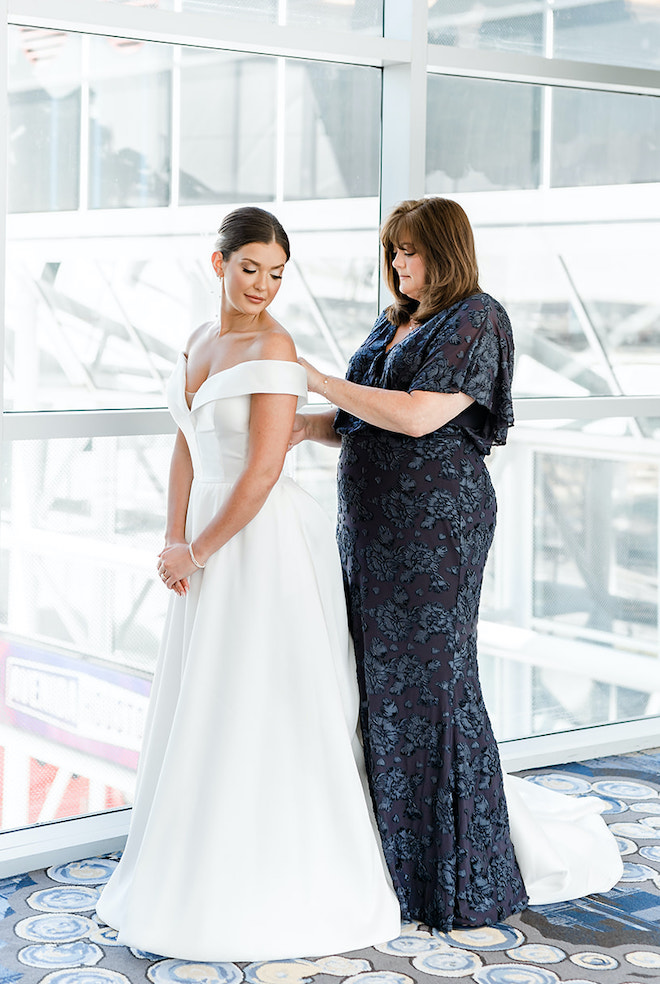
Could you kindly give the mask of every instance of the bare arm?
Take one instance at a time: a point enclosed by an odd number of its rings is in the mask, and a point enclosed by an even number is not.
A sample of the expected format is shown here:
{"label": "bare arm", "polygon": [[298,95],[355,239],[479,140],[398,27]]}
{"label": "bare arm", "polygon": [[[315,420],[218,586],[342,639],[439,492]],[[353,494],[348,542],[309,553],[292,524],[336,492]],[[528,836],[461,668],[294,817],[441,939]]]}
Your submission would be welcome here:
{"label": "bare arm", "polygon": [[[281,394],[254,394],[251,399],[248,451],[245,466],[222,507],[207,526],[196,536],[192,545],[195,558],[203,566],[210,556],[218,550],[257,515],[281,473],[295,414],[297,399],[295,395]],[[187,544],[178,542],[166,547],[160,554],[159,572],[166,571],[168,576],[165,582],[169,586],[195,572],[196,568],[190,557]]]}
{"label": "bare arm", "polygon": [[187,443],[182,432],[178,429],[175,441],[170,466],[167,505],[167,515],[165,537],[166,545],[176,542],[185,542],[185,527],[189,496],[193,475],[192,463]]}
{"label": "bare arm", "polygon": [[474,402],[473,398],[463,393],[438,393],[419,390],[411,393],[361,385],[337,377],[325,376],[302,358],[298,360],[308,373],[308,389],[324,396],[335,405],[374,426],[414,437],[419,437],[432,432],[443,426]]}
{"label": "bare arm", "polygon": [[256,516],[280,476],[284,462],[288,439],[293,423],[297,400],[296,395],[278,394],[254,394],[251,399],[251,406],[248,453],[245,467],[222,508],[210,523],[195,539],[193,549],[198,562],[203,563]]}
{"label": "bare arm", "polygon": [[314,413],[296,414],[292,433],[289,443],[289,449],[304,440],[311,440],[328,446],[337,447],[341,446],[341,437],[334,429],[333,424],[336,411],[332,410]]}
{"label": "bare arm", "polygon": [[[187,443],[182,432],[178,430],[176,436],[170,464],[167,504],[167,512],[165,536],[165,545],[169,546],[175,543],[185,543],[185,525],[190,491],[193,475],[192,463]],[[174,582],[170,585],[177,594],[181,595],[185,594],[188,588],[188,579],[184,577],[181,581]]]}

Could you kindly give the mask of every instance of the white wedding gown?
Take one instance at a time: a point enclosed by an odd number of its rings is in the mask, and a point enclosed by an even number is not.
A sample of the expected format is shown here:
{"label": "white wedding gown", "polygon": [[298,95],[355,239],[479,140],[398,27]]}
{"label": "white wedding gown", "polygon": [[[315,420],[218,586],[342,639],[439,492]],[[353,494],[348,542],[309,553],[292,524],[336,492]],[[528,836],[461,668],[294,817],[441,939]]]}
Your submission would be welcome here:
{"label": "white wedding gown", "polygon": [[[341,568],[331,523],[317,502],[284,474],[255,518],[209,559],[204,570],[192,574],[187,597],[172,595],[150,704],[129,838],[121,861],[96,907],[103,921],[119,930],[119,941],[158,954],[199,961],[236,961],[326,955],[380,943],[399,935],[399,906],[385,870],[361,774],[363,759],[357,736],[358,699],[354,661],[348,634]],[[169,407],[189,446],[195,472],[185,533],[189,542],[212,520],[245,465],[251,393],[291,393],[306,401],[306,375],[298,363],[252,360],[211,376],[199,387],[189,411],[185,398],[186,360],[181,354],[168,389]]]}
{"label": "white wedding gown", "polygon": [[[283,473],[257,516],[191,576],[188,595],[171,597],[142,749],[130,832],[123,857],[96,906],[101,920],[119,931],[119,942],[153,953],[195,961],[249,961],[336,954],[383,942],[400,935],[399,909],[382,856],[365,787],[363,758],[357,735],[358,697],[353,652],[348,633],[340,563],[331,524],[317,502]],[[245,464],[251,393],[291,393],[306,402],[305,371],[296,363],[262,360],[243,363],[209,377],[196,392],[190,410],[186,402],[186,358],[181,354],[168,388],[169,407],[188,443],[195,470],[185,532],[189,542],[213,518]],[[615,841],[598,813],[598,801],[575,800],[515,778],[505,777],[512,837],[531,903],[572,898],[610,888],[620,876],[621,862]]]}

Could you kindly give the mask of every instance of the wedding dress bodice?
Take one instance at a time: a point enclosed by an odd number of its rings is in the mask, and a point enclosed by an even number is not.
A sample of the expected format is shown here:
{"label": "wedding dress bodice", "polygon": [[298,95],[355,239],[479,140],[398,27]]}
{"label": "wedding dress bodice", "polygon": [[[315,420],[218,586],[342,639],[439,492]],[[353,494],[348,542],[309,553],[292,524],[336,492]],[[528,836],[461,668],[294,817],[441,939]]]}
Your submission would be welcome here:
{"label": "wedding dress bodice", "polygon": [[257,393],[286,393],[298,396],[298,409],[307,401],[306,376],[304,369],[297,363],[275,360],[255,360],[242,363],[208,376],[195,393],[190,408],[185,400],[187,357],[181,352],[168,387],[168,405],[175,421],[185,436],[191,455],[195,479],[204,482],[233,483],[244,467],[248,443],[250,411],[250,395]]}

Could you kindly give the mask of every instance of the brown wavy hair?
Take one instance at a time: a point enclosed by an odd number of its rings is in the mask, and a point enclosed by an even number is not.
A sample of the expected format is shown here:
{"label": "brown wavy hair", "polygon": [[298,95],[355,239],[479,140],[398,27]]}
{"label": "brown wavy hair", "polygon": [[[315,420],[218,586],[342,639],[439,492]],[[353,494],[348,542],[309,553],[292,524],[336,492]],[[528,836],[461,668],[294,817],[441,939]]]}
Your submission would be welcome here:
{"label": "brown wavy hair", "polygon": [[[440,311],[479,291],[478,272],[472,228],[465,212],[457,202],[439,196],[420,199],[403,201],[396,206],[381,226],[380,237],[383,250],[383,271],[386,282],[396,301],[386,311],[390,321],[397,326],[407,322],[411,317],[422,323]],[[407,297],[400,290],[398,273],[392,265],[395,253],[402,244],[410,244],[424,259],[427,282],[417,300]]]}

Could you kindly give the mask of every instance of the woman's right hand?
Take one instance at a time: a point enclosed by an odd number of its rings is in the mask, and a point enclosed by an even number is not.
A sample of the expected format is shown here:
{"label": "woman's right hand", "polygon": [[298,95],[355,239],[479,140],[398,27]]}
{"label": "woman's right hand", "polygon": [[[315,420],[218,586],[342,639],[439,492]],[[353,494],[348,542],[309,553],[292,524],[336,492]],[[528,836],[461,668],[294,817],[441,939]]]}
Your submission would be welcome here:
{"label": "woman's right hand", "polygon": [[308,419],[305,414],[296,414],[294,420],[293,429],[287,446],[287,450],[290,450],[307,438],[307,429]]}
{"label": "woman's right hand", "polygon": [[179,579],[175,580],[170,576],[162,576],[169,573],[162,569],[162,555],[164,550],[175,545],[180,545],[189,547],[185,538],[180,540],[178,539],[169,541],[166,539],[164,548],[158,556],[157,567],[158,573],[163,583],[169,590],[173,590],[176,594],[182,597],[186,595],[189,589],[189,581],[187,576]]}

